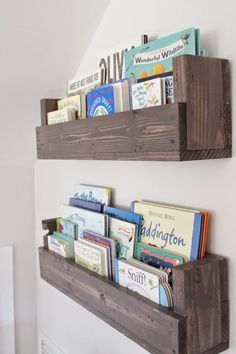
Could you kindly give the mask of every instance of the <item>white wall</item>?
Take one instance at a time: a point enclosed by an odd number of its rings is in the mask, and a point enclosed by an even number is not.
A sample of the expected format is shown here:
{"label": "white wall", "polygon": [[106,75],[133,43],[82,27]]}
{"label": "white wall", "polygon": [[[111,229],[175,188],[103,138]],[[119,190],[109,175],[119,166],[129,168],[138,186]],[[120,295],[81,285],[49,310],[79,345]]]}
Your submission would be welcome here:
{"label": "white wall", "polygon": [[[229,159],[189,162],[136,162],[106,161],[38,161],[36,167],[36,218],[37,244],[42,245],[42,233],[40,226],[40,219],[59,216],[61,203],[67,202],[73,184],[83,182],[99,185],[106,185],[115,189],[115,204],[128,207],[133,199],[148,199],[209,210],[211,215],[208,245],[208,250],[228,257],[230,266],[230,289],[231,339],[230,348],[227,353],[232,354],[236,353],[236,308],[235,291],[236,261],[235,254],[236,244],[234,232],[236,185],[236,158]],[[233,60],[236,56],[236,43],[233,39],[233,30],[235,22],[235,2],[231,0],[225,2],[182,0],[176,1],[172,0],[166,1],[149,0],[145,3],[140,0],[119,1],[112,0],[108,9],[93,38],[90,46],[77,72],[83,72],[96,65],[96,53],[134,36],[140,33],[162,36],[192,26],[201,27],[202,46],[208,50],[212,56],[227,58],[231,60],[232,88],[232,100],[234,96],[236,81],[233,74]],[[45,332],[68,354],[97,354],[101,353],[114,354],[126,352],[138,354],[145,351],[48,285],[38,277],[38,310],[39,328]],[[233,106],[232,115],[233,121],[236,113]],[[234,129],[233,142],[236,135]]]}
{"label": "white wall", "polygon": [[75,1],[57,0],[42,0],[38,1],[26,0],[10,0],[1,3],[0,20],[0,50],[1,54],[0,73],[0,95],[1,99],[0,110],[0,190],[1,201],[0,206],[1,223],[0,246],[9,244],[14,245],[14,285],[16,336],[16,354],[36,354],[36,287],[34,217],[34,165],[36,156],[35,141],[35,126],[40,124],[39,100],[43,97],[57,97],[65,94],[66,80],[72,77],[76,71],[77,66],[100,19],[99,13],[103,11],[106,1],[102,1],[96,16],[91,14],[91,24],[87,26],[89,8],[86,0]]}

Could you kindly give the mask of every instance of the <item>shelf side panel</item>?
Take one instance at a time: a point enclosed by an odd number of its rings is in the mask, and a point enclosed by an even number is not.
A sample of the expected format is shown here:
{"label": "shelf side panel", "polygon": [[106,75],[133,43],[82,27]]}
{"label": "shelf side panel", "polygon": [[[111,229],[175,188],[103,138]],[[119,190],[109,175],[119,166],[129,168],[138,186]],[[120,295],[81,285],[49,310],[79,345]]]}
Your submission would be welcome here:
{"label": "shelf side panel", "polygon": [[41,278],[56,288],[119,331],[151,353],[160,354],[185,354],[186,324],[186,319],[172,311],[158,305],[139,295],[128,290],[109,280],[96,275],[89,271],[64,258],[41,247],[39,251],[40,266]]}
{"label": "shelf side panel", "polygon": [[173,269],[173,284],[175,312],[187,317],[187,354],[219,353],[228,347],[229,338],[228,277],[228,269],[226,259],[222,257],[213,255],[207,255],[204,259],[193,262],[177,267]]}
{"label": "shelf side panel", "polygon": [[74,159],[117,160],[180,160],[180,152],[186,149],[186,105],[179,103],[133,111],[118,113],[112,116],[96,117],[93,119],[84,119],[37,128],[37,150],[39,159]]}
{"label": "shelf side panel", "polygon": [[230,95],[230,86],[229,63],[227,60],[214,58],[185,55],[174,58],[173,63],[175,102],[186,102],[187,106],[187,150],[222,149],[231,147],[231,118]]}
{"label": "shelf side panel", "polygon": [[54,111],[58,109],[58,104],[57,106],[58,99],[49,99],[45,98],[47,99],[41,99],[40,103],[41,109],[41,124],[42,126],[46,126],[47,124],[47,113],[50,112]]}

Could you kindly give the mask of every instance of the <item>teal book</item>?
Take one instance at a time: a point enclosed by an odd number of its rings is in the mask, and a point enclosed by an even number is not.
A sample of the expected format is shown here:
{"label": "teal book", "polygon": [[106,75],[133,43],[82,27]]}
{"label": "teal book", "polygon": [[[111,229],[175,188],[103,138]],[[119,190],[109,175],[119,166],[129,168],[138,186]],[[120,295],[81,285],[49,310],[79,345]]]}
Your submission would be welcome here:
{"label": "teal book", "polygon": [[199,55],[200,51],[200,36],[199,29],[191,28],[187,29],[150,42],[130,50],[125,53],[125,71],[126,77],[134,76],[136,80],[155,75],[162,74],[173,70],[172,59],[177,56],[189,54],[190,55]]}

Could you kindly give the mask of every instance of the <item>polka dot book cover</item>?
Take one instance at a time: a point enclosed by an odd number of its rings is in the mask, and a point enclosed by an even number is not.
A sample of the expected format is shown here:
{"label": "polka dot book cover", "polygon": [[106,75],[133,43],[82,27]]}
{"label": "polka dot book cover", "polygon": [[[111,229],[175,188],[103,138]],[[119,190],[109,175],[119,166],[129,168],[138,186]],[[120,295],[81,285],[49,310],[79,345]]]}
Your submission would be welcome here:
{"label": "polka dot book cover", "polygon": [[186,54],[193,55],[200,55],[200,34],[199,29],[190,28],[185,30],[184,30],[150,42],[130,50],[125,53],[125,71],[126,77],[135,76],[136,80],[168,72],[173,70],[172,65],[172,59],[177,56]]}

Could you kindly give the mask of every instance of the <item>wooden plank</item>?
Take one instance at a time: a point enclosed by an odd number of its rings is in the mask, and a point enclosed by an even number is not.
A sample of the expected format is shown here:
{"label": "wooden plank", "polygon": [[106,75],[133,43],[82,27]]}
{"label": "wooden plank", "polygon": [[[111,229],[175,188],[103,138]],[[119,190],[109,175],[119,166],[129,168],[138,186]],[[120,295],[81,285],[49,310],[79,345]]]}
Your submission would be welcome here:
{"label": "wooden plank", "polygon": [[41,99],[40,103],[41,107],[41,124],[42,126],[46,126],[47,124],[47,113],[50,112],[54,111],[58,109],[57,102],[60,99]]}
{"label": "wooden plank", "polygon": [[40,270],[42,279],[46,281],[94,314],[140,345],[148,351],[157,354],[185,354],[186,326],[186,319],[170,310],[158,305],[143,297],[126,289],[111,281],[95,274],[80,266],[44,248],[39,248]]}
{"label": "wooden plank", "polygon": [[229,335],[228,289],[228,273],[227,262],[225,258],[219,256],[207,255],[204,259],[188,263],[173,269],[173,275],[174,309],[175,312],[187,317],[187,354],[218,353],[228,347]]}
{"label": "wooden plank", "polygon": [[37,146],[38,158],[51,159],[78,159],[113,160],[117,159],[124,160],[180,160],[180,152],[186,148],[186,118],[185,116],[186,108],[185,104],[174,104],[115,114],[111,117],[97,117],[93,119],[88,119],[41,127],[37,128]]}
{"label": "wooden plank", "polygon": [[[175,102],[186,102],[187,106],[187,150],[222,149],[229,148],[230,131],[229,127],[231,119],[230,116],[230,91],[229,68],[229,63],[227,60],[205,57],[185,55],[174,58],[173,63],[174,82]],[[228,115],[226,118],[226,112]]]}

